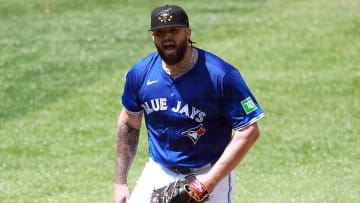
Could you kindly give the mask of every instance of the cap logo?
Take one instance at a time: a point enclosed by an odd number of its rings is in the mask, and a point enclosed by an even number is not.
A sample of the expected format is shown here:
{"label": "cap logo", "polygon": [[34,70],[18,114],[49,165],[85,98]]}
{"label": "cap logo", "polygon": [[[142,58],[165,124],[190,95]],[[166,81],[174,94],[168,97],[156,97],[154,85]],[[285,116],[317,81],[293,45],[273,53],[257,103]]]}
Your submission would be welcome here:
{"label": "cap logo", "polygon": [[162,23],[166,24],[172,20],[173,18],[171,10],[171,8],[165,10],[163,10],[157,14],[158,20]]}

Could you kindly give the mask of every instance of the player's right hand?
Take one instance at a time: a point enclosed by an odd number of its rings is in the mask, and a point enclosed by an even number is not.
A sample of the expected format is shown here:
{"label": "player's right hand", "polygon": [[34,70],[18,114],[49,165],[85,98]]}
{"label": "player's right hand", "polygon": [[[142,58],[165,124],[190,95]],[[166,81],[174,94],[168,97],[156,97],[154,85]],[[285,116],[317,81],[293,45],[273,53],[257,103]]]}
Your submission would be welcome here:
{"label": "player's right hand", "polygon": [[128,200],[130,196],[130,191],[128,185],[124,184],[120,184],[114,183],[114,192],[113,197],[114,203],[126,203]]}

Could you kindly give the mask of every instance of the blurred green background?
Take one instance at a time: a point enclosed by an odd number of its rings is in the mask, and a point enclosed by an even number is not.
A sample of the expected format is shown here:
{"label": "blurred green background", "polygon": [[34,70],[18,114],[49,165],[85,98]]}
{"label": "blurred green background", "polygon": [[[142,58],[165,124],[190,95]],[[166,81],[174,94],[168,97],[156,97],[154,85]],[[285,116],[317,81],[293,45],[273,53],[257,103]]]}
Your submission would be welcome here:
{"label": "blurred green background", "polygon": [[[356,0],[257,0],[197,1],[83,0],[0,0],[0,202],[112,202],[114,162],[114,147],[116,120],[121,107],[120,101],[125,75],[134,63],[155,50],[149,33],[150,13],[154,7],[168,3],[180,4],[189,13],[192,37],[198,47],[208,50],[220,56],[238,68],[266,113],[266,117],[259,122],[262,135],[243,162],[236,169],[236,191],[235,202],[304,202],[360,202],[360,125],[360,56],[360,2]],[[143,129],[138,153],[129,177],[129,184],[133,187],[147,159],[147,141],[145,128]]]}

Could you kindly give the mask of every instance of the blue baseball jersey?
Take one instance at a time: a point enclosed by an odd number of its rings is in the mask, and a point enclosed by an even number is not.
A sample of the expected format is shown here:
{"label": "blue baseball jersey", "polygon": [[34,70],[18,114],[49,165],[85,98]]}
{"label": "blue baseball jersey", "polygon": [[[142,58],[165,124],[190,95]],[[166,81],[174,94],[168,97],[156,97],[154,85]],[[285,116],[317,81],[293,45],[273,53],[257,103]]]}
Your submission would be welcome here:
{"label": "blue baseball jersey", "polygon": [[264,114],[261,108],[249,89],[238,70],[215,55],[207,51],[197,48],[199,55],[196,63],[192,69],[180,77],[173,79],[163,70],[161,56],[156,52],[136,63],[127,74],[122,99],[122,105],[128,112],[134,114],[144,112],[145,122],[147,128],[150,158],[165,167],[199,167],[216,161],[220,156],[232,138],[232,129],[240,130],[259,120]]}

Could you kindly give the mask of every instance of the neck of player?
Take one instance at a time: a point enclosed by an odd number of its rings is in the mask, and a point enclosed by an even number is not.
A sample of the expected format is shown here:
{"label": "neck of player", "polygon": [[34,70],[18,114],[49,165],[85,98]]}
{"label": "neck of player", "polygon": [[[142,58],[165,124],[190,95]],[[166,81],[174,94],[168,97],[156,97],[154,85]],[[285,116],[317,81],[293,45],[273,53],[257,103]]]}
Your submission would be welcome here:
{"label": "neck of player", "polygon": [[163,67],[166,73],[170,75],[174,79],[182,75],[187,72],[193,68],[196,62],[198,56],[197,49],[190,46],[189,47],[186,52],[183,59],[178,63],[174,65],[169,65],[163,62]]}

